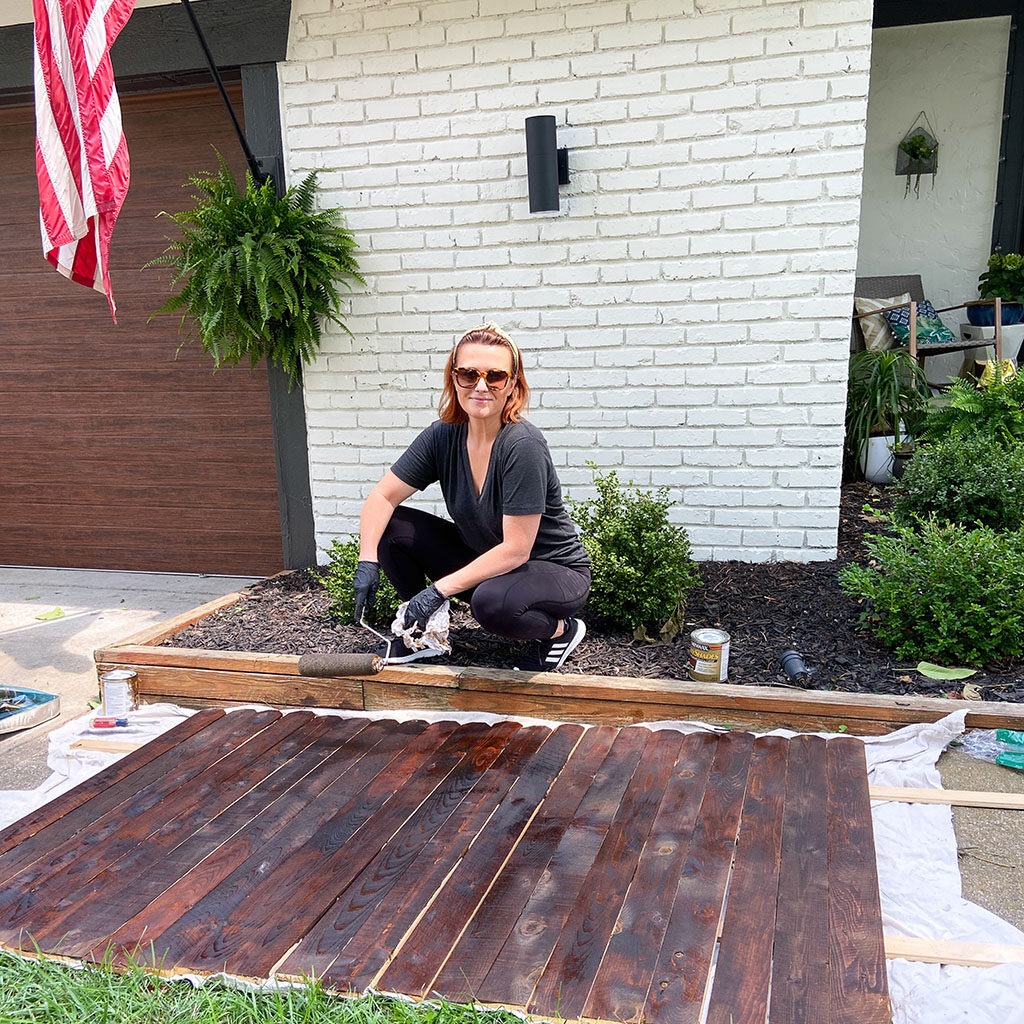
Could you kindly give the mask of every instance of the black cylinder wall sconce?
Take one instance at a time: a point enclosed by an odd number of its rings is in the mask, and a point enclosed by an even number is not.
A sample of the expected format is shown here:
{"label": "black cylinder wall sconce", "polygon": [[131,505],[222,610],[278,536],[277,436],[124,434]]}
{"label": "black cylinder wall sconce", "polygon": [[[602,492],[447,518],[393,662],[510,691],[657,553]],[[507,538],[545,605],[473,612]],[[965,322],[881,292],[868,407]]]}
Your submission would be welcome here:
{"label": "black cylinder wall sconce", "polygon": [[525,122],[529,201],[530,212],[559,211],[558,185],[568,183],[568,150],[557,148],[554,115],[540,115],[526,118]]}

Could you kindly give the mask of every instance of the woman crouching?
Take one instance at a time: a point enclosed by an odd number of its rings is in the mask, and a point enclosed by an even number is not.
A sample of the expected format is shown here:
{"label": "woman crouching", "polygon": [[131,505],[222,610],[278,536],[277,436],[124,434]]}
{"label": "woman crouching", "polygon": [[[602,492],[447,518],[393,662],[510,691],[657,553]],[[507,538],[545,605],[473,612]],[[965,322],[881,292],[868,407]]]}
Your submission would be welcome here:
{"label": "woman crouching", "polygon": [[[582,640],[587,629],[578,616],[589,594],[590,561],[564,508],[560,484],[543,434],[523,418],[530,394],[517,345],[495,324],[489,323],[463,334],[447,358],[438,418],[418,436],[369,493],[360,516],[360,554],[354,582],[357,621],[372,602],[383,570],[407,606],[403,626],[424,628],[431,615],[451,596],[469,601],[473,616],[486,631],[513,640],[537,640],[536,656],[522,660],[514,667],[534,671],[557,671]],[[403,504],[408,497],[438,481],[451,522]],[[410,651],[394,640],[385,654],[391,662],[410,661],[443,653],[428,647]]]}

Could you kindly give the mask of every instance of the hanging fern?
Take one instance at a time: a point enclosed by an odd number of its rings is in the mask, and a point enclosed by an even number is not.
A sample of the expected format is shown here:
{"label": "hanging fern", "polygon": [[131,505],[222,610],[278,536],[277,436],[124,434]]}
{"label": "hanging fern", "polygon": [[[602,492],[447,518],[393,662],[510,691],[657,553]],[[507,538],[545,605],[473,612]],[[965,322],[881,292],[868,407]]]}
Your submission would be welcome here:
{"label": "hanging fern", "polygon": [[356,243],[351,233],[340,224],[338,210],[316,210],[317,180],[315,171],[278,198],[270,180],[258,186],[247,171],[244,194],[221,156],[219,171],[189,177],[196,207],[176,214],[162,213],[178,225],[183,235],[146,266],[165,265],[174,269],[172,287],[183,286],[152,315],[182,311],[181,327],[186,330],[191,317],[202,345],[217,365],[235,365],[247,358],[253,367],[264,357],[288,371],[292,385],[300,378],[302,364],[311,362],[320,348],[321,319],[335,323],[350,334],[343,320],[339,284],[351,291],[353,283],[364,284],[355,256]]}

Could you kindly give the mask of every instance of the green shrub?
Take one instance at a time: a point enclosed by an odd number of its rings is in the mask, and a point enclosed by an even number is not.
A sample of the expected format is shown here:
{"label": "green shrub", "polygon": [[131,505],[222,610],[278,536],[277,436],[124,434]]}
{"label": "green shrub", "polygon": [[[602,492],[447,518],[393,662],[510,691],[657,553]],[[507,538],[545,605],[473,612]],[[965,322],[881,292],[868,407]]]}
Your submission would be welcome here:
{"label": "green shrub", "polygon": [[[335,539],[328,551],[329,563],[320,571],[320,577],[331,602],[330,613],[333,617],[346,622],[354,622],[354,606],[353,579],[358,561],[359,543],[355,538],[344,542]],[[390,624],[401,601],[390,581],[382,574],[376,598],[372,607],[367,609],[367,621]]]}
{"label": "green shrub", "polygon": [[868,565],[847,565],[839,574],[840,587],[848,594],[868,602],[863,623],[902,658],[921,658],[951,664],[982,665],[995,660],[1018,656],[1024,651],[1024,531],[1001,533],[986,527],[971,529],[930,519],[915,524],[892,523],[893,534],[867,536]]}
{"label": "green shrub", "polygon": [[934,441],[950,437],[961,438],[980,435],[1005,446],[1010,446],[1024,441],[1024,373],[1005,378],[997,368],[994,373],[992,382],[983,387],[962,377],[954,380],[941,400],[933,401],[928,414],[916,435],[919,440]]}
{"label": "green shrub", "polygon": [[960,439],[952,438],[918,447],[894,493],[893,517],[902,522],[931,515],[943,521],[990,527],[998,531],[1016,531],[1024,522],[1024,444],[1006,448],[989,439],[976,435]]}
{"label": "green shrub", "polygon": [[668,510],[672,503],[664,486],[653,493],[642,492],[631,484],[622,489],[615,470],[601,476],[593,463],[587,463],[595,473],[596,499],[567,502],[581,535],[581,539],[591,559],[593,579],[587,607],[589,615],[609,625],[633,629],[638,637],[646,636],[646,628],[657,628],[664,639],[671,639],[678,630],[688,593],[701,581],[685,529],[669,523]]}

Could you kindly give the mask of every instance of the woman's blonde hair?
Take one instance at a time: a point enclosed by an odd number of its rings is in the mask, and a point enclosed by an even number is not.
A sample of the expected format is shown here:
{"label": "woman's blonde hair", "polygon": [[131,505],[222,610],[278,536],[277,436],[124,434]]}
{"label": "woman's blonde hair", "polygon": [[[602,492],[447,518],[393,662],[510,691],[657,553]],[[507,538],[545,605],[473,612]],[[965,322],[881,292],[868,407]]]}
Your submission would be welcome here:
{"label": "woman's blonde hair", "polygon": [[488,322],[467,332],[458,340],[448,356],[445,367],[443,389],[439,404],[439,417],[442,422],[456,424],[468,422],[468,416],[459,403],[453,378],[453,371],[457,364],[458,352],[463,343],[471,343],[504,347],[512,353],[512,374],[513,386],[502,411],[501,424],[519,421],[520,415],[526,411],[530,392],[523,370],[520,353],[514,341],[496,323]]}

